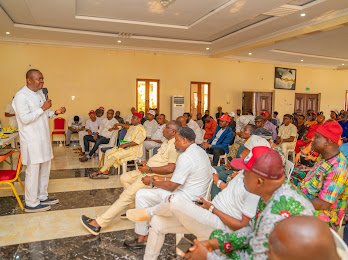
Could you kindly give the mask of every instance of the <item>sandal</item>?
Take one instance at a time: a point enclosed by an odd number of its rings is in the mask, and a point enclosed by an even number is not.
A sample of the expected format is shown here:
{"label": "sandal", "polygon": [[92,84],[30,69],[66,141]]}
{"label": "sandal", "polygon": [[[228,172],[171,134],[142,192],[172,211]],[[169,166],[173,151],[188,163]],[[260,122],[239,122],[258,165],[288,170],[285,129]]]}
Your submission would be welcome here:
{"label": "sandal", "polygon": [[89,173],[89,178],[94,179],[107,179],[110,177],[106,174],[94,172],[90,174]]}

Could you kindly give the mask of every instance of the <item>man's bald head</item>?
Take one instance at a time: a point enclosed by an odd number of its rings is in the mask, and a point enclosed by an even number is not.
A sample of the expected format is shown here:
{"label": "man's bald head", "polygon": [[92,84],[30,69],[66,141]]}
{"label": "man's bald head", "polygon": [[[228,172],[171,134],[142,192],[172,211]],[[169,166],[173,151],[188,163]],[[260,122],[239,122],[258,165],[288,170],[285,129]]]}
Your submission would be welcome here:
{"label": "man's bald head", "polygon": [[330,230],[327,224],[315,217],[305,216],[292,216],[278,223],[270,235],[269,240],[269,260],[289,260],[291,259],[302,260],[314,259],[317,260],[338,260],[340,259],[337,253],[335,242]]}
{"label": "man's bald head", "polygon": [[186,117],[182,116],[179,116],[176,120],[180,125],[181,127],[185,127],[187,123],[187,121]]}

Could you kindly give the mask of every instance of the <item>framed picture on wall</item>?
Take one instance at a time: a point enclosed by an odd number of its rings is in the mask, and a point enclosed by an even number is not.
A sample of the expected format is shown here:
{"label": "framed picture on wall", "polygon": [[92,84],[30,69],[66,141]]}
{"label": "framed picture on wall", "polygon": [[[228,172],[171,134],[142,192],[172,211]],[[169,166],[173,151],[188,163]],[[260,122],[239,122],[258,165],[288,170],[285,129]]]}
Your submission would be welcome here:
{"label": "framed picture on wall", "polygon": [[275,67],[275,71],[274,88],[276,89],[295,90],[296,86],[296,69],[284,68],[279,67]]}

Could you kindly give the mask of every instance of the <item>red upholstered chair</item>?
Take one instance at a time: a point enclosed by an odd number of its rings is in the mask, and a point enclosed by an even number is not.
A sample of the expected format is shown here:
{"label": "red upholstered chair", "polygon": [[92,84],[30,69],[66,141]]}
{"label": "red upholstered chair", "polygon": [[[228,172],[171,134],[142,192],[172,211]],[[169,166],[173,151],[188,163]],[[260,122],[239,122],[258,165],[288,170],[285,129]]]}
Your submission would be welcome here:
{"label": "red upholstered chair", "polygon": [[[22,168],[21,156],[19,151],[18,150],[19,156],[18,154],[18,159],[17,166],[15,170],[0,170],[0,189],[11,189],[14,194],[19,205],[22,210],[24,209],[23,204],[19,197],[15,187],[14,182],[18,181],[20,184],[24,192],[24,185],[22,181],[19,176]],[[9,153],[4,156],[10,156],[16,151],[14,150]],[[1,187],[5,185],[7,185],[11,187]]]}
{"label": "red upholstered chair", "polygon": [[[54,126],[54,128],[52,132],[52,141],[58,140],[56,141],[62,141],[65,143],[66,138],[65,127],[65,119],[60,117],[58,117],[53,120]],[[56,138],[57,137],[59,138]]]}

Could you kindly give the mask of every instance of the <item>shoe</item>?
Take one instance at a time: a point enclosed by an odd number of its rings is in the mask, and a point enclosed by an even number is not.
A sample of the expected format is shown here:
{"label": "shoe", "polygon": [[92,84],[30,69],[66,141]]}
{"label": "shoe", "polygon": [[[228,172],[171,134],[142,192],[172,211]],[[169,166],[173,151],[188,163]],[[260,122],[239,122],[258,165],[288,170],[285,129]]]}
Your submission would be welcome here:
{"label": "shoe", "polygon": [[125,213],[121,215],[120,214],[120,219],[128,219],[126,215],[126,213]]}
{"label": "shoe", "polygon": [[29,213],[42,212],[50,210],[52,208],[48,205],[44,205],[40,204],[35,207],[32,207],[25,205],[25,212]]}
{"label": "shoe", "polygon": [[71,145],[69,144],[64,145],[67,147],[68,147]]}
{"label": "shoe", "polygon": [[85,155],[83,157],[79,158],[80,163],[81,162],[85,162],[88,161],[88,157]]}
{"label": "shoe", "polygon": [[146,242],[138,242],[137,238],[133,240],[128,240],[124,241],[124,245],[128,247],[129,248],[137,249],[141,249],[146,247]]}
{"label": "shoe", "polygon": [[99,235],[101,228],[102,227],[96,227],[90,224],[89,224],[93,219],[90,218],[84,215],[82,215],[80,220],[81,220],[82,225],[92,234],[96,236]]}
{"label": "shoe", "polygon": [[53,198],[47,198],[46,200],[42,201],[40,201],[40,204],[45,205],[54,205],[59,203],[59,199]]}
{"label": "shoe", "polygon": [[148,221],[152,218],[151,217],[148,213],[146,208],[142,208],[138,209],[133,209],[127,210],[126,215],[128,219],[134,222],[141,222]]}

